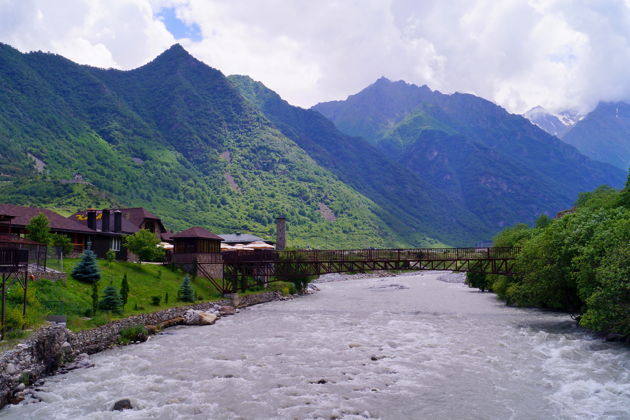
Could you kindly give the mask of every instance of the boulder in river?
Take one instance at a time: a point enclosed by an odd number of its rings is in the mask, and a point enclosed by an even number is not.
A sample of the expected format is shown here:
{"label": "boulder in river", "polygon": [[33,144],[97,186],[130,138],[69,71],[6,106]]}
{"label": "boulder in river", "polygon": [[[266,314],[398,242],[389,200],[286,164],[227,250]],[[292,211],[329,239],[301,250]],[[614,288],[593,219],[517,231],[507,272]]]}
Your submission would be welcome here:
{"label": "boulder in river", "polygon": [[232,306],[222,306],[218,308],[218,311],[221,316],[235,315],[234,314],[236,313],[236,309]]}
{"label": "boulder in river", "polygon": [[117,401],[112,408],[112,411],[122,411],[126,409],[131,409],[133,408],[129,399],[122,399],[118,401]]}
{"label": "boulder in river", "polygon": [[198,324],[201,325],[211,325],[215,323],[217,319],[218,318],[216,314],[204,312],[200,312],[198,318]]}

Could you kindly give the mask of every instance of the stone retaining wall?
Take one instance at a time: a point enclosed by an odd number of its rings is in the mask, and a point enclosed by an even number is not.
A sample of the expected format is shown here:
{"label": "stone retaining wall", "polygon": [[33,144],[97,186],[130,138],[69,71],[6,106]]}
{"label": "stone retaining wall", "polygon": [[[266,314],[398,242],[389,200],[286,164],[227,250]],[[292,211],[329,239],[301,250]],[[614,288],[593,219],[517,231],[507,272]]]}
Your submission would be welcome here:
{"label": "stone retaining wall", "polygon": [[247,296],[237,296],[217,302],[207,302],[185,306],[171,308],[156,312],[132,316],[90,330],[86,330],[75,333],[71,332],[62,325],[52,325],[41,328],[14,349],[6,352],[0,356],[0,408],[9,403],[15,393],[34,382],[40,378],[50,375],[66,363],[75,359],[78,354],[85,353],[92,354],[108,348],[115,344],[122,328],[138,325],[177,325],[169,321],[180,319],[188,309],[207,310],[216,305],[242,307],[278,300],[282,295],[277,292],[266,292]]}

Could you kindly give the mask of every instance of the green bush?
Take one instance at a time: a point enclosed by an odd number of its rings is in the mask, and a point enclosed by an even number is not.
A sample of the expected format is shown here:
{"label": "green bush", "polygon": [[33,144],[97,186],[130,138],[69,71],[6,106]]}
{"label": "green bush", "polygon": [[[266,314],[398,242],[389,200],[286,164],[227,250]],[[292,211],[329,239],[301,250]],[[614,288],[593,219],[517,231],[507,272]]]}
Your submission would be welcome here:
{"label": "green bush", "polygon": [[147,329],[141,325],[136,325],[130,327],[122,328],[119,333],[120,337],[118,341],[121,344],[128,344],[131,342],[142,342],[147,340],[149,334]]}
{"label": "green bush", "polygon": [[[473,288],[477,288],[483,291],[489,291],[491,288],[491,282],[489,278],[485,273],[481,272],[466,272],[466,278],[465,282],[469,287]],[[480,265],[481,264],[477,263],[476,269],[480,271]]]}
{"label": "green bush", "polygon": [[161,298],[160,296],[151,296],[151,305],[156,306],[160,306]]}

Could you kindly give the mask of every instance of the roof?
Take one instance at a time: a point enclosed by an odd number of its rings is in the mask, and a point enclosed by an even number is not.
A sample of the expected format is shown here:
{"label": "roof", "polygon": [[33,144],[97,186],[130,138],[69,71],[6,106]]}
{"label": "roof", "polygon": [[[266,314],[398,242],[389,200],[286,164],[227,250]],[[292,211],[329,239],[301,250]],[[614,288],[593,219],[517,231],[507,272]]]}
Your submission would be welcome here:
{"label": "roof", "polygon": [[[139,231],[139,227],[135,225],[131,222],[123,217],[121,219],[121,232],[114,232],[114,210],[110,210],[110,214],[109,231],[104,233],[124,233],[131,234]],[[87,210],[83,211],[79,211],[73,214],[70,218],[75,221],[86,227],[87,227]],[[96,231],[101,233],[102,229],[102,210],[94,210],[96,213]],[[89,228],[90,232],[95,232],[90,229]]]}
{"label": "roof", "polygon": [[46,246],[46,244],[43,244],[26,238],[18,237],[20,236],[8,235],[0,235],[0,246],[2,246],[6,244],[16,244],[31,245],[35,245]]}
{"label": "roof", "polygon": [[45,215],[49,221],[49,226],[51,230],[87,233],[93,233],[93,231],[86,226],[74,220],[64,217],[53,211],[42,208],[21,206],[9,204],[0,204],[0,214],[13,215],[17,215],[12,221],[12,227],[25,227],[31,219],[41,213]]}
{"label": "roof", "polygon": [[266,242],[270,242],[263,239],[257,236],[250,234],[242,234],[239,233],[235,234],[218,234],[223,239],[225,243],[249,243],[259,241]]}
{"label": "roof", "polygon": [[140,226],[145,219],[152,219],[160,221],[161,219],[142,207],[137,208],[129,208],[119,209],[122,213],[124,218],[128,220],[135,225]]}
{"label": "roof", "polygon": [[220,242],[223,238],[201,227],[193,227],[186,230],[177,233],[172,236],[173,239],[186,238],[197,238],[219,240]]}

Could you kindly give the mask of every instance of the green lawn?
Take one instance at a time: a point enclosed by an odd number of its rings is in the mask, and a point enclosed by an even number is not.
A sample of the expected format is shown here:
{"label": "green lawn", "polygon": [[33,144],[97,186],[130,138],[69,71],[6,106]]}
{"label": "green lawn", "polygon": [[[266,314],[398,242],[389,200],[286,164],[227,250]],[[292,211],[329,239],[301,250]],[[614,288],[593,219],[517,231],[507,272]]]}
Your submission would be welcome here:
{"label": "green lawn", "polygon": [[[75,331],[92,328],[105,324],[113,320],[139,314],[153,312],[176,306],[190,305],[190,302],[177,301],[178,290],[185,275],[182,271],[161,265],[120,262],[109,263],[104,260],[97,260],[101,271],[101,279],[98,284],[99,300],[102,299],[104,289],[111,283],[120,291],[123,275],[127,275],[129,290],[128,301],[121,315],[99,310],[95,316],[91,316],[92,302],[92,285],[79,282],[73,279],[70,274],[80,259],[64,259],[64,271],[69,274],[65,280],[53,281],[45,279],[29,282],[27,314],[26,318],[21,317],[23,290],[16,282],[9,286],[7,296],[7,318],[8,334],[0,344],[0,350],[4,351],[26,336],[44,322],[48,315],[66,315],[68,328]],[[206,278],[201,277],[191,279],[198,302],[217,300],[223,298]],[[295,292],[294,284],[285,282],[273,282],[267,289],[255,287],[242,294],[258,293],[277,290],[286,295]],[[58,260],[48,260],[49,268],[59,269],[60,265]],[[153,296],[159,297],[159,305],[153,305]]]}
{"label": "green lawn", "polygon": [[[93,317],[87,319],[92,306],[92,285],[75,281],[69,274],[66,280],[57,281],[39,280],[30,283],[28,315],[26,322],[28,326],[34,326],[40,323],[50,314],[62,314],[68,316],[68,328],[76,330],[89,328],[103,324],[112,320],[138,314],[157,311],[165,308],[191,304],[177,300],[177,293],[185,273],[179,270],[174,270],[167,266],[124,262],[114,262],[110,264],[104,260],[98,260],[101,276],[98,286],[100,299],[105,287],[111,283],[120,290],[123,277],[126,273],[129,285],[129,296],[122,315],[118,315],[100,311]],[[194,278],[192,282],[198,301],[220,300],[220,295],[206,278]],[[70,273],[80,259],[64,259],[64,271]],[[9,305],[18,306],[19,286],[14,284]],[[59,262],[55,260],[48,260],[48,267],[59,269]],[[160,298],[160,305],[153,305],[153,295]]]}

